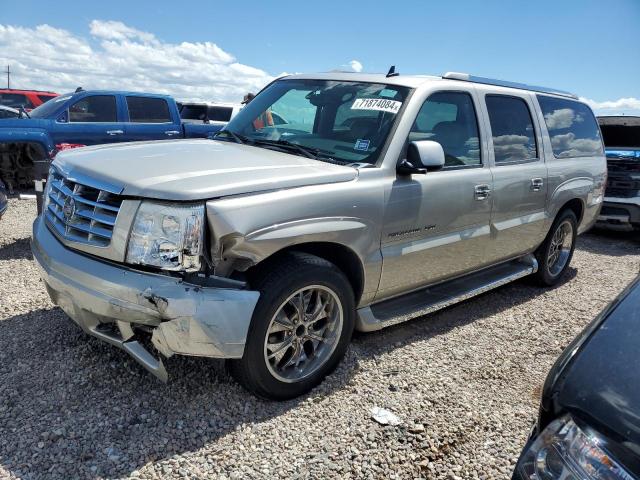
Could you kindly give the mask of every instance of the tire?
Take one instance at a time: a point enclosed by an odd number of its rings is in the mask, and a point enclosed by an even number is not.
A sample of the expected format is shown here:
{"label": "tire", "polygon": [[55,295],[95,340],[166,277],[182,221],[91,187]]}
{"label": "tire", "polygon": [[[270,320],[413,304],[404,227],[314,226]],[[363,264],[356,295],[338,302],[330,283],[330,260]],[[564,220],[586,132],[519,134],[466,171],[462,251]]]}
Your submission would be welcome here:
{"label": "tire", "polygon": [[[260,297],[253,314],[242,359],[227,361],[228,368],[233,377],[249,391],[263,398],[274,400],[285,400],[304,394],[320,383],[326,375],[333,371],[345,354],[352,335],[355,323],[355,303],[353,289],[343,272],[330,262],[315,256],[298,252],[291,252],[279,258],[277,263],[272,262],[267,272],[251,282],[253,288],[260,291]],[[298,313],[304,311],[302,323]]]}
{"label": "tire", "polygon": [[[554,221],[550,230],[545,240],[536,251],[535,255],[538,262],[538,270],[534,276],[535,282],[542,286],[554,286],[560,281],[571,261],[574,252],[577,233],[577,218],[573,211],[567,209],[560,212]],[[561,239],[562,243],[558,244]]]}

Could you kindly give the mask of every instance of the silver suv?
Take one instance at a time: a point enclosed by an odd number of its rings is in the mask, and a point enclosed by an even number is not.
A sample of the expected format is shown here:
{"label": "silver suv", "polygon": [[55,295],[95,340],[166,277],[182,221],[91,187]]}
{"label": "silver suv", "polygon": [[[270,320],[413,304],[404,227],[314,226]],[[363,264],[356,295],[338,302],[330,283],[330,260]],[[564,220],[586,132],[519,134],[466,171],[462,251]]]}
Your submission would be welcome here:
{"label": "silver suv", "polygon": [[284,399],[300,395],[319,383],[342,359],[354,330],[372,331],[429,313],[530,274],[547,287],[558,282],[570,263],[577,235],[592,226],[601,207],[607,167],[598,126],[590,109],[569,93],[452,73],[439,77],[331,73],[291,76],[274,81],[255,97],[214,140],[185,140],[83,148],[60,153],[52,165],[45,195],[44,214],[34,222],[32,249],[51,297],[84,331],[125,350],[160,379],[168,378],[161,358],[176,354],[228,359],[231,373],[249,390],[265,398]]}

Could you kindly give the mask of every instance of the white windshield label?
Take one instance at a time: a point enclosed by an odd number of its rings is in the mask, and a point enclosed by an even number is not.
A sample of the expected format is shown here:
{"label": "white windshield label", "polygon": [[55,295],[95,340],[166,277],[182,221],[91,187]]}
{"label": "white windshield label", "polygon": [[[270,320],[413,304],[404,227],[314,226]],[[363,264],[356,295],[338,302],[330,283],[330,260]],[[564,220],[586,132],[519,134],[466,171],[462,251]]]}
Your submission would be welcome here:
{"label": "white windshield label", "polygon": [[402,102],[392,100],[376,98],[359,98],[361,99],[356,99],[350,109],[359,110],[371,110],[382,111],[391,113],[396,114],[399,110],[402,105]]}

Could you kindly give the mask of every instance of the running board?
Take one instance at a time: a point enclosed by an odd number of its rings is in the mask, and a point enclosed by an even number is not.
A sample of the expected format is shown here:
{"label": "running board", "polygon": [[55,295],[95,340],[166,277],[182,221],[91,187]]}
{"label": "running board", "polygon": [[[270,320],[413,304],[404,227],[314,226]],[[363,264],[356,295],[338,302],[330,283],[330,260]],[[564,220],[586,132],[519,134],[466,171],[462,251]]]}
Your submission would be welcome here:
{"label": "running board", "polygon": [[358,315],[356,329],[365,332],[377,330],[434,312],[478,295],[536,272],[539,264],[533,255],[529,255],[442,283],[412,292],[405,295],[378,303],[358,310]]}

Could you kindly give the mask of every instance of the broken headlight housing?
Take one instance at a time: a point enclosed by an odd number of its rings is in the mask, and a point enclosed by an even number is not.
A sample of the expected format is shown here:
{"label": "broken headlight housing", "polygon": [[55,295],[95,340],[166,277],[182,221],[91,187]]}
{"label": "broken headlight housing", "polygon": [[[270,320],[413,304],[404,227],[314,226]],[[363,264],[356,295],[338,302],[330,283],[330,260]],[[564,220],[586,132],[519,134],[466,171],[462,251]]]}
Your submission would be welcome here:
{"label": "broken headlight housing", "polygon": [[606,451],[605,441],[593,432],[586,432],[577,425],[571,417],[565,416],[554,421],[545,428],[522,455],[517,467],[522,478],[532,480],[633,480],[632,476]]}
{"label": "broken headlight housing", "polygon": [[156,267],[164,270],[192,272],[200,270],[203,249],[204,225],[204,203],[186,204],[166,203],[143,201],[139,207],[134,220],[129,239],[126,259],[127,263]]}

